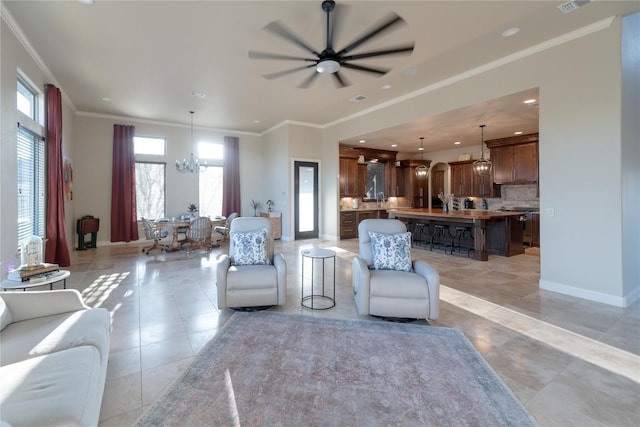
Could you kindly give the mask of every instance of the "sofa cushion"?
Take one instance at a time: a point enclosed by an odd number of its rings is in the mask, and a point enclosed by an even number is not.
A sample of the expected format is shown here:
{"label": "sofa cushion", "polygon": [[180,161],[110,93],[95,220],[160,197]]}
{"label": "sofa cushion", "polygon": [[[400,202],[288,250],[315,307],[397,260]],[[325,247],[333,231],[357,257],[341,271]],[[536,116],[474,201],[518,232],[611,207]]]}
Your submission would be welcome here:
{"label": "sofa cushion", "polygon": [[410,250],[411,246],[411,232],[397,233],[380,233],[368,231],[371,240],[373,259],[372,268],[376,270],[386,270],[411,271],[412,267]]}
{"label": "sofa cushion", "polygon": [[42,355],[84,345],[90,345],[96,347],[101,357],[108,358],[110,334],[110,315],[106,309],[99,308],[97,309],[83,310],[56,315],[36,318],[12,323],[0,332],[0,338],[2,342],[0,349],[0,366]]}
{"label": "sofa cushion", "polygon": [[94,346],[82,346],[0,367],[0,377],[2,381],[0,392],[1,422],[13,426],[94,426],[98,424],[101,402],[104,388],[101,369],[101,356]]}
{"label": "sofa cushion", "polygon": [[232,257],[234,265],[265,265],[271,263],[267,253],[267,246],[266,242],[268,234],[266,229],[252,232],[235,232],[232,234],[233,246],[234,251]]}

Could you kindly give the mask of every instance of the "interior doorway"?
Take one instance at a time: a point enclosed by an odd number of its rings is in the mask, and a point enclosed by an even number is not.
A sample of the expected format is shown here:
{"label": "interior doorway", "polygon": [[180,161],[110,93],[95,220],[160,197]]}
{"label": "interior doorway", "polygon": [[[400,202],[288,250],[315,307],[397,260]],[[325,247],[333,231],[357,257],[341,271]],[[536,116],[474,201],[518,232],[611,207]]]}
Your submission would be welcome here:
{"label": "interior doorway", "polygon": [[300,161],[294,161],[294,226],[295,224],[294,237],[295,240],[303,239],[318,238],[319,234],[319,222],[318,218],[319,210],[319,195],[318,176],[319,164],[316,162]]}

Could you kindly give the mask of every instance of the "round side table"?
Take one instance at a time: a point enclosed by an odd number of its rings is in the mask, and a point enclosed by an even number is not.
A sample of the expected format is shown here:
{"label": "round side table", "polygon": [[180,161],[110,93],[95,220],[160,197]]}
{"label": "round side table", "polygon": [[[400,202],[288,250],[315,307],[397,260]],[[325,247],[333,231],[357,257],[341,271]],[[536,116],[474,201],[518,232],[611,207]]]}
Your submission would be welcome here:
{"label": "round side table", "polygon": [[[335,307],[335,251],[327,249],[314,248],[301,251],[302,257],[302,274],[301,305],[306,308],[313,310],[325,310]],[[305,295],[305,258],[311,259],[311,278],[310,294]],[[325,286],[325,261],[333,260],[333,281],[331,287]],[[322,264],[322,273],[320,283],[315,283],[315,268],[316,260]],[[327,294],[327,289],[331,289],[331,295]]]}

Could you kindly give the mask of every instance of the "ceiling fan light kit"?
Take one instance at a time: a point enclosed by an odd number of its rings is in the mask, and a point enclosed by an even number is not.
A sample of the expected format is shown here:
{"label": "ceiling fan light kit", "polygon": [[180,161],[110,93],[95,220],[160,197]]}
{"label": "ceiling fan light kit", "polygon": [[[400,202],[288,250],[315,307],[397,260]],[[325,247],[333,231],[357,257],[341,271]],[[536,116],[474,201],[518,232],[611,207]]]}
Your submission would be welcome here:
{"label": "ceiling fan light kit", "polygon": [[323,0],[322,9],[326,15],[326,41],[325,48],[320,52],[300,37],[289,30],[277,21],[272,22],[266,26],[265,30],[293,44],[307,52],[313,57],[298,57],[284,54],[249,51],[249,58],[254,59],[289,60],[312,63],[264,75],[268,79],[272,79],[315,67],[314,72],[297,87],[304,88],[309,87],[319,74],[325,74],[332,75],[339,87],[344,87],[350,84],[340,71],[344,68],[378,76],[386,74],[390,69],[353,63],[353,61],[370,58],[398,54],[409,54],[413,51],[415,43],[413,42],[391,48],[353,54],[349,53],[355,49],[386,32],[406,23],[401,17],[394,13],[390,14],[388,18],[362,36],[338,51],[334,50],[334,36],[336,32],[336,23],[341,21],[334,16],[340,10],[336,10],[332,18],[331,12],[337,7],[334,0]]}

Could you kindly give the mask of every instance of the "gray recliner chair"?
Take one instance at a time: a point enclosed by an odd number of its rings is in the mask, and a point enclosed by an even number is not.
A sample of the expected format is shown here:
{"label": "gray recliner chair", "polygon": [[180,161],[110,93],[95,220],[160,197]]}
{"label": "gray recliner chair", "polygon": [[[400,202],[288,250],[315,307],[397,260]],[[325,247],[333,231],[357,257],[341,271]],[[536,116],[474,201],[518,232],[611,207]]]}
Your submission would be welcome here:
{"label": "gray recliner chair", "polygon": [[411,271],[383,270],[376,270],[371,268],[373,264],[373,248],[369,231],[380,233],[394,234],[407,232],[405,224],[398,220],[392,219],[365,219],[358,226],[360,255],[354,259],[352,265],[352,281],[357,311],[359,315],[370,315],[386,317],[422,319],[429,319],[436,320],[439,315],[439,291],[440,281],[438,272],[424,260],[411,260]]}
{"label": "gray recliner chair", "polygon": [[[236,308],[284,305],[286,301],[286,280],[287,272],[285,260],[283,254],[274,254],[274,241],[271,221],[267,218],[261,217],[239,217],[231,222],[229,233],[229,254],[223,254],[218,257],[217,264],[217,284],[218,308],[223,309],[229,307]],[[264,239],[264,247],[254,250],[260,254],[264,250],[262,259],[251,252],[246,248],[259,246]],[[267,232],[262,234],[262,229]]]}

